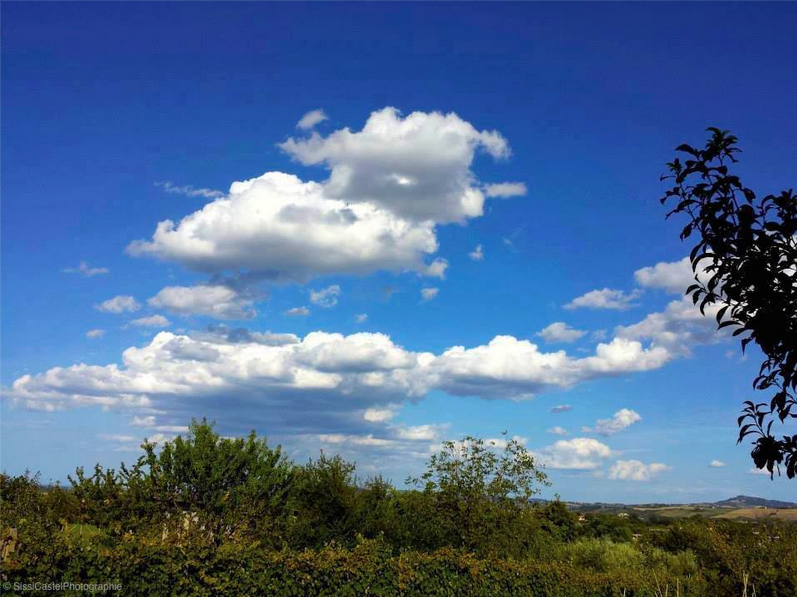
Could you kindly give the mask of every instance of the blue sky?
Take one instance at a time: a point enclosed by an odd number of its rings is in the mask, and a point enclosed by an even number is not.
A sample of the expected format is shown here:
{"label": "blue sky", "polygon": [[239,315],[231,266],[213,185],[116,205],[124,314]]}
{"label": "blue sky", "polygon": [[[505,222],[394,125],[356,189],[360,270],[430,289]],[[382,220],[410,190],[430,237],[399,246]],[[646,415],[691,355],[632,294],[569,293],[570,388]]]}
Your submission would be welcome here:
{"label": "blue sky", "polygon": [[702,143],[705,126],[731,128],[745,149],[739,170],[748,187],[770,193],[795,185],[797,8],[789,4],[450,4],[4,3],[2,10],[2,468],[10,473],[39,469],[44,479],[63,479],[77,466],[133,460],[142,437],[169,439],[194,416],[214,418],[221,433],[234,436],[255,428],[301,461],[322,448],[356,460],[362,477],[379,470],[398,481],[418,470],[439,441],[471,434],[489,438],[518,435],[546,463],[555,491],[572,500],[673,501],[714,500],[740,493],[786,498],[795,492],[789,483],[750,473],[749,449],[736,445],[735,418],[757,368],[755,353],[740,361],[738,348],[682,303],[678,289],[687,273],[678,222],[664,222],[659,176],[680,142]]}

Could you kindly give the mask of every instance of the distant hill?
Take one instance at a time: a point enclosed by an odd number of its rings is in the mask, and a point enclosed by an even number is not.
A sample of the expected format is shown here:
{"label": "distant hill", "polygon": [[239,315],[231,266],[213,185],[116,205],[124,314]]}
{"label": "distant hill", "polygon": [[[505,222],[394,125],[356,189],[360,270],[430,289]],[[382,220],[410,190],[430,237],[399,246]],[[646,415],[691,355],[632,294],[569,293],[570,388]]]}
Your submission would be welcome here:
{"label": "distant hill", "polygon": [[[653,512],[658,511],[684,509],[690,512],[695,511],[717,509],[733,510],[765,507],[769,509],[797,509],[797,503],[777,500],[773,500],[757,497],[739,495],[722,501],[695,503],[655,503],[633,504],[597,502],[565,502],[571,510],[585,512],[597,512],[614,513],[633,510]],[[550,500],[538,499],[533,499],[533,503],[544,504]]]}
{"label": "distant hill", "polygon": [[711,505],[718,507],[743,508],[764,507],[777,509],[786,508],[797,508],[797,503],[774,500],[770,500],[763,498],[740,495],[728,499],[712,503]]}

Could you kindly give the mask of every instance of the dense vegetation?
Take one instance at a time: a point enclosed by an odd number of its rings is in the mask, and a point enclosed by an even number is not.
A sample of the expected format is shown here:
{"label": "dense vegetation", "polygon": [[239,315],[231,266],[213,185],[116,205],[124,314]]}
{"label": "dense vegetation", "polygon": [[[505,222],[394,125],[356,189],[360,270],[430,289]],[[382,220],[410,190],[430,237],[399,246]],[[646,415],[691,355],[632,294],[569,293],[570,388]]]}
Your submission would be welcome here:
{"label": "dense vegetation", "polygon": [[0,477],[4,547],[2,573],[5,594],[15,594],[14,583],[55,582],[122,584],[121,595],[490,595],[567,596],[652,595],[739,596],[746,587],[750,594],[791,597],[797,594],[797,525],[693,519],[647,522],[634,516],[575,515],[560,501],[534,505],[530,499],[547,480],[530,455],[517,441],[498,447],[473,438],[444,444],[421,477],[410,480],[415,489],[399,491],[379,477],[358,481],[353,463],[324,455],[303,465],[294,464],[253,434],[247,439],[223,439],[205,422],[191,425],[189,434],[159,448],[145,443],[144,454],[133,466],[112,470],[77,471],[70,488],[41,487],[36,476]]}

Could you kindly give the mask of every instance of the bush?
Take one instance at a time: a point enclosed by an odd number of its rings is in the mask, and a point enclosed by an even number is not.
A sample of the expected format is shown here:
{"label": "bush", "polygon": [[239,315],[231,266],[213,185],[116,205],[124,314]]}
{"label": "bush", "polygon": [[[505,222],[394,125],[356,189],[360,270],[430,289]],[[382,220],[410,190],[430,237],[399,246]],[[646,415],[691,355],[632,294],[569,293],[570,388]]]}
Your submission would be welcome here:
{"label": "bush", "polygon": [[[494,597],[500,595],[539,597],[595,597],[652,595],[656,585],[653,578],[616,566],[606,571],[595,571],[570,562],[517,561],[478,557],[451,547],[431,553],[413,552],[396,553],[382,541],[362,540],[352,550],[332,545],[317,550],[266,551],[256,543],[228,543],[215,550],[211,544],[196,541],[182,545],[152,542],[128,536],[110,547],[100,542],[79,545],[68,542],[63,544],[63,557],[57,570],[41,571],[37,579],[91,583],[120,583],[125,593],[135,595],[200,597],[223,594],[227,596],[259,594],[271,597],[318,597],[375,595],[398,596]],[[29,582],[31,578],[23,561],[17,560],[7,573],[8,582]],[[701,579],[696,577],[680,583],[685,595],[708,595]]]}

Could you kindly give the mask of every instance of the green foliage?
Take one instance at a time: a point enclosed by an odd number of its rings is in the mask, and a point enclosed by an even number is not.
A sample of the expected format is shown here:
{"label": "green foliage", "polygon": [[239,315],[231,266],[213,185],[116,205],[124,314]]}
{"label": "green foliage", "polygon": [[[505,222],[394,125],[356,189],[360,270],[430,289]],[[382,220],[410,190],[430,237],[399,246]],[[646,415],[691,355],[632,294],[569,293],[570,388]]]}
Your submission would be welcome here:
{"label": "green foliage", "polygon": [[561,541],[570,541],[574,538],[576,530],[576,515],[567,508],[566,504],[562,503],[558,498],[546,504],[541,511],[542,523],[542,527]]}
{"label": "green foliage", "polygon": [[466,436],[461,442],[444,442],[441,451],[431,457],[425,473],[418,478],[408,479],[408,483],[422,486],[425,500],[445,544],[483,552],[487,552],[523,521],[523,513],[528,509],[529,499],[539,491],[539,486],[548,484],[546,474],[538,468],[533,457],[519,441],[509,440],[500,454],[481,439]]}
{"label": "green foliage", "polygon": [[118,472],[97,467],[91,477],[78,470],[71,489],[41,488],[37,476],[0,477],[3,538],[16,534],[14,548],[2,563],[2,582],[60,581],[122,584],[125,594],[199,596],[211,595],[328,596],[494,596],[513,595],[535,597],[650,596],[676,592],[695,597],[739,596],[747,573],[758,594],[781,597],[797,595],[797,526],[689,519],[654,526],[633,516],[589,515],[583,521],[558,500],[538,507],[527,500],[546,479],[522,447],[511,441],[500,451],[474,438],[448,444],[430,462],[420,490],[399,491],[379,476],[358,484],[353,463],[324,455],[297,467],[253,434],[246,440],[224,440],[205,421],[192,424],[187,438],[166,443],[159,451],[147,443],[144,456],[129,468],[123,465]]}
{"label": "green foliage", "polygon": [[131,468],[122,465],[120,471],[104,470],[98,464],[92,476],[87,477],[82,469],[77,470],[76,479],[70,478],[75,496],[81,505],[81,521],[109,528],[119,532],[153,526],[153,522],[178,529],[194,524],[204,527],[217,536],[245,533],[266,534],[276,541],[282,539],[287,513],[286,506],[290,496],[294,479],[294,467],[282,455],[280,448],[272,449],[252,431],[247,439],[229,439],[220,437],[204,419],[201,424],[192,420],[186,439],[179,436],[172,442],[166,442],[158,452],[155,444],[145,442],[142,447],[145,452]]}
{"label": "green foliage", "polygon": [[578,527],[578,535],[581,537],[596,538],[605,538],[617,542],[627,542],[632,540],[634,533],[644,530],[644,523],[637,516],[633,515],[624,518],[614,515],[598,514],[588,514],[583,524]]}
{"label": "green foliage", "polygon": [[[620,568],[617,561],[607,570],[596,570],[583,563],[523,561],[478,557],[464,551],[448,548],[429,553],[415,551],[396,553],[382,542],[364,540],[350,549],[328,546],[315,550],[264,550],[255,543],[245,542],[228,543],[214,550],[198,541],[179,547],[129,538],[110,547],[99,544],[84,546],[64,545],[60,570],[40,571],[42,580],[78,579],[82,582],[121,582],[125,594],[158,596],[265,595],[272,597],[319,597],[375,595],[388,596],[435,596],[492,597],[506,595],[537,597],[604,597],[625,595],[653,595],[656,581],[651,575]],[[680,579],[680,585],[687,595],[709,595],[701,577]],[[24,566],[15,566],[7,574],[8,582],[23,582],[29,578]],[[658,581],[664,585],[670,578],[662,575]]]}
{"label": "green foliage", "polygon": [[298,469],[292,504],[295,510],[292,526],[292,544],[296,545],[316,547],[321,546],[331,541],[348,542],[354,538],[353,514],[355,507],[356,491],[354,474],[355,466],[336,455],[330,458],[322,453],[318,460],[308,462],[304,467]]}

